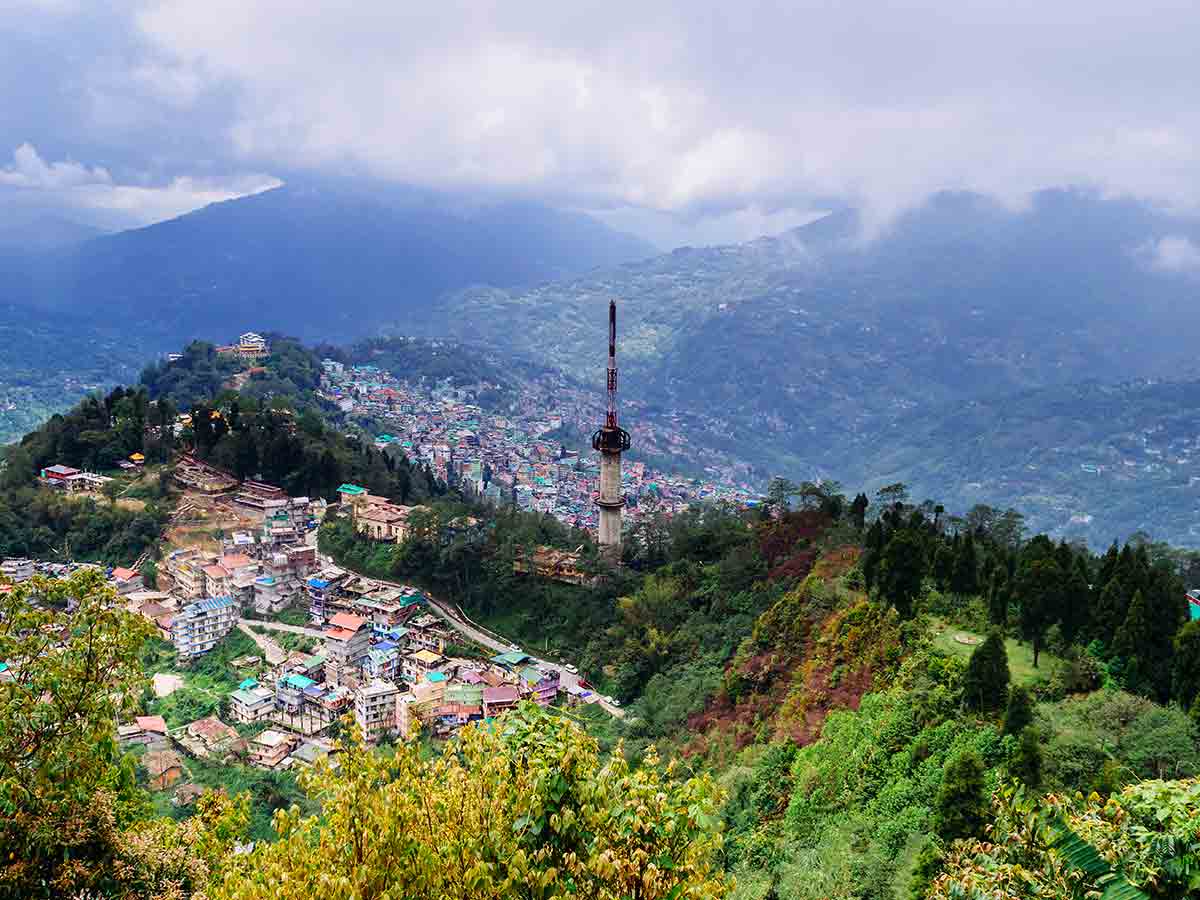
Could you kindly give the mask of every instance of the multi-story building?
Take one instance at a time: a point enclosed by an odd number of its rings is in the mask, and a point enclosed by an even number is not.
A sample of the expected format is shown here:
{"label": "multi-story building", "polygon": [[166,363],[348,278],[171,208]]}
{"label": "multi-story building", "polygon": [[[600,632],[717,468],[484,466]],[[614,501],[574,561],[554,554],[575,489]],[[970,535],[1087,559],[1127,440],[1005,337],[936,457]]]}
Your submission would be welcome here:
{"label": "multi-story building", "polygon": [[249,744],[249,755],[251,763],[260,767],[268,769],[275,769],[298,744],[299,740],[295,735],[269,729],[256,736]]}
{"label": "multi-story building", "polygon": [[15,583],[26,581],[33,577],[35,573],[35,566],[32,560],[24,558],[8,558],[0,562],[0,573]]}
{"label": "multi-story building", "polygon": [[259,684],[252,679],[248,679],[230,695],[230,714],[235,721],[246,724],[251,724],[267,718],[275,708],[274,693],[268,688]]}
{"label": "multi-story building", "polygon": [[401,662],[401,673],[403,678],[410,682],[419,682],[445,660],[442,656],[429,650],[422,649],[403,658]]}
{"label": "multi-story building", "polygon": [[371,631],[366,619],[346,613],[338,613],[329,620],[325,638],[326,682],[335,686],[343,685],[350,686],[357,684],[359,665],[369,649]]}
{"label": "multi-story building", "polygon": [[201,600],[185,606],[172,619],[172,637],[179,654],[185,658],[192,658],[207,652],[235,626],[240,611],[232,598],[226,596]]}
{"label": "multi-story building", "polygon": [[184,599],[196,599],[205,596],[205,580],[204,567],[214,560],[200,555],[196,550],[180,550],[172,553],[167,557],[165,568],[174,585],[174,592]]}
{"label": "multi-story building", "polygon": [[397,730],[397,698],[400,692],[398,687],[392,682],[377,680],[361,686],[356,690],[354,707],[355,719],[367,743],[373,743],[385,734]]}

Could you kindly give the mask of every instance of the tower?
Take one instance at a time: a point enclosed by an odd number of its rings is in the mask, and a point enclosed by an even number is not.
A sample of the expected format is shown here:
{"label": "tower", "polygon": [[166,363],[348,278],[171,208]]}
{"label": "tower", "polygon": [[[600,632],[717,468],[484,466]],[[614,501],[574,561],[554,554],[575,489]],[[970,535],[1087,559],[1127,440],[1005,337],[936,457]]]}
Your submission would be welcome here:
{"label": "tower", "polygon": [[605,424],[593,434],[592,447],[600,453],[600,474],[599,495],[596,502],[599,509],[599,544],[602,553],[619,562],[621,554],[622,510],[624,503],[621,480],[621,453],[630,448],[630,435],[618,425],[617,409],[616,326],[616,301],[610,301],[607,383],[608,402]]}

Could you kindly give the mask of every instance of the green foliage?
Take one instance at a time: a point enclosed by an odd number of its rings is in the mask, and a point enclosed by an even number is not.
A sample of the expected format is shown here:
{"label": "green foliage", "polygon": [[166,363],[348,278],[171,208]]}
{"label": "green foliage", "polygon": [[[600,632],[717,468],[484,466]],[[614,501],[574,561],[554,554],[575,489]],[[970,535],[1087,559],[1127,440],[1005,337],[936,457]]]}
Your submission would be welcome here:
{"label": "green foliage", "polygon": [[884,547],[879,563],[878,583],[880,595],[894,606],[902,618],[910,618],[913,613],[913,606],[921,591],[925,570],[925,552],[924,543],[918,535],[908,530],[902,530],[895,534]]}
{"label": "green foliage", "polygon": [[1023,686],[1013,685],[1009,691],[1007,705],[1004,718],[1003,735],[1019,735],[1033,720],[1033,707],[1032,700],[1028,692]]}
{"label": "green foliage", "polygon": [[1007,698],[1010,678],[1007,655],[1003,639],[997,633],[992,633],[975,650],[971,655],[963,682],[963,700],[968,707],[986,712],[997,712],[1003,707]]}
{"label": "green foliage", "polygon": [[1009,773],[1029,789],[1036,789],[1041,785],[1043,777],[1043,759],[1038,731],[1031,726],[1027,726],[1019,733],[1014,751],[1009,763]]}
{"label": "green foliage", "polygon": [[[113,883],[118,829],[144,813],[145,801],[115,744],[115,721],[135,710],[143,685],[139,651],[150,630],[144,621],[125,613],[97,573],[85,571],[64,580],[33,579],[0,594],[0,657],[9,668],[0,684],[0,846],[0,893],[25,897],[58,897],[89,889],[104,889]],[[62,612],[70,598],[79,604],[72,614]]]}
{"label": "green foliage", "polygon": [[978,754],[969,750],[963,750],[949,759],[944,769],[942,781],[935,800],[935,826],[940,836],[947,840],[976,836],[981,833],[987,813],[988,801],[986,790],[984,763]]}

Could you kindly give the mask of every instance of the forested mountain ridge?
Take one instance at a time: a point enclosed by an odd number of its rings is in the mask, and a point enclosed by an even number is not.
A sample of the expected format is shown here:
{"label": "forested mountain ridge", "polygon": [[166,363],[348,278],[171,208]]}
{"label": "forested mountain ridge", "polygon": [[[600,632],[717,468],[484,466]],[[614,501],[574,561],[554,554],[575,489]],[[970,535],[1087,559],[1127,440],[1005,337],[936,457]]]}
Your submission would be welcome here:
{"label": "forested mountain ridge", "polygon": [[248,329],[284,331],[313,341],[367,337],[383,323],[421,313],[446,292],[473,284],[520,285],[572,274],[651,253],[649,245],[610,229],[590,217],[523,202],[466,202],[432,193],[374,184],[332,180],[291,184],[254,195],[213,204],[158,224],[95,239],[37,258],[4,274],[6,300],[26,306],[85,314],[133,325],[132,338],[176,342],[197,337],[216,339]]}

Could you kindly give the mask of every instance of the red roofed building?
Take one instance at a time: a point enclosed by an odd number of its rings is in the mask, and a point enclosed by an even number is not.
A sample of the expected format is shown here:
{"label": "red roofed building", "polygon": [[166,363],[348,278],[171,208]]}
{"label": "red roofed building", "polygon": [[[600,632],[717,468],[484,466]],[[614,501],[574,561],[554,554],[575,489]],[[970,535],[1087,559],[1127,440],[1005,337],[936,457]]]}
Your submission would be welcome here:
{"label": "red roofed building", "polygon": [[515,706],[520,701],[518,688],[510,685],[503,685],[483,689],[483,710],[485,718],[491,718],[506,710]]}
{"label": "red roofed building", "polygon": [[328,622],[325,637],[326,661],[325,665],[326,683],[333,685],[357,686],[358,681],[358,670],[369,649],[371,630],[367,619],[344,612],[334,615]]}

